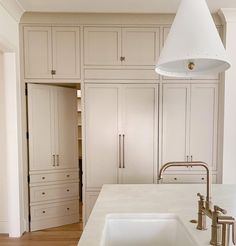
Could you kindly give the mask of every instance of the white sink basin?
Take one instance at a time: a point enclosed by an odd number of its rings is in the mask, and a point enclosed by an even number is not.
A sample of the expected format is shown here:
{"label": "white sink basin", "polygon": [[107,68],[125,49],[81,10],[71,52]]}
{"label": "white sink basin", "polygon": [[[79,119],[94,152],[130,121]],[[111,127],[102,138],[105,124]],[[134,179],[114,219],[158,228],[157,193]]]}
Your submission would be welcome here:
{"label": "white sink basin", "polygon": [[193,240],[188,232],[178,217],[172,214],[111,214],[107,216],[104,230],[102,242],[101,246],[197,246],[198,244]]}

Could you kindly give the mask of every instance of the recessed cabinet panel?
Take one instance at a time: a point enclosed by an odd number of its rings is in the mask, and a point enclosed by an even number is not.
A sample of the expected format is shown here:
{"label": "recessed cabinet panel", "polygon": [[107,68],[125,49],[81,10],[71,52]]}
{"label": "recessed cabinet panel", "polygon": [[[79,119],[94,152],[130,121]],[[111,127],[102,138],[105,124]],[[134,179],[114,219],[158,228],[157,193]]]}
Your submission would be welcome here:
{"label": "recessed cabinet panel", "polygon": [[101,188],[103,184],[112,184],[117,183],[118,179],[118,120],[119,116],[118,107],[119,86],[99,85],[86,85],[85,90],[85,131],[85,135],[86,139],[85,143],[86,155],[86,188]]}
{"label": "recessed cabinet panel", "polygon": [[218,108],[218,86],[213,84],[211,85],[203,85],[192,85],[191,96],[191,116],[190,139],[190,152],[194,160],[200,160],[205,162],[212,167],[213,170],[216,170],[217,142],[217,130]]}
{"label": "recessed cabinet panel", "polygon": [[25,69],[25,78],[52,78],[51,72],[52,68],[52,46],[51,27],[24,27],[24,47]]}
{"label": "recessed cabinet panel", "polygon": [[126,184],[131,183],[135,184],[140,183],[154,183],[154,170],[156,170],[155,146],[156,130],[157,127],[156,116],[157,88],[155,85],[134,85],[132,86],[125,86],[123,90],[124,100],[124,105],[122,125],[124,133],[122,141],[123,147],[123,154],[122,173],[120,183],[124,183]]}
{"label": "recessed cabinet panel", "polygon": [[122,56],[126,58],[125,59],[122,65],[155,65],[156,61],[159,56],[159,29],[151,28],[123,28],[122,31]]}
{"label": "recessed cabinet panel", "polygon": [[84,27],[84,61],[85,65],[117,65],[121,64],[120,58],[121,54],[121,28],[117,28],[113,27],[114,28],[104,27]]}
{"label": "recessed cabinet panel", "polygon": [[31,84],[27,86],[29,91],[28,104],[29,126],[29,159],[30,163],[29,167],[30,171],[37,170],[49,170],[54,168],[53,157],[54,152],[55,154],[55,143],[54,134],[55,136],[54,127],[54,115],[51,113],[53,109],[54,105],[54,100],[53,96],[49,87],[47,86],[35,85]]}
{"label": "recessed cabinet panel", "polygon": [[188,132],[188,117],[189,97],[190,85],[176,85],[171,84],[167,85],[163,85],[163,109],[162,113],[163,117],[162,124],[162,152],[161,165],[162,165],[170,161],[187,161],[188,149],[188,141],[189,141],[187,136]]}
{"label": "recessed cabinet panel", "polygon": [[56,115],[57,133],[56,138],[57,136],[57,151],[56,162],[57,168],[74,168],[78,167],[78,159],[77,161],[78,153],[78,143],[77,139],[78,135],[77,118],[77,97],[76,90],[68,88],[57,88],[56,94],[57,98],[57,111]]}
{"label": "recessed cabinet panel", "polygon": [[57,78],[80,78],[80,39],[79,30],[81,29],[74,27],[53,27],[53,63],[53,68],[56,72],[56,74],[52,77]]}

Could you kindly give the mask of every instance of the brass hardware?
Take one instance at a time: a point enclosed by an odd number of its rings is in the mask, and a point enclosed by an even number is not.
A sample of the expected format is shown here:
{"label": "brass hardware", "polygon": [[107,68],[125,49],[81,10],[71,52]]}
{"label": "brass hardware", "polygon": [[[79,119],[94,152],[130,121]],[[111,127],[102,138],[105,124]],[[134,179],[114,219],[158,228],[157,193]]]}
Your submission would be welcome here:
{"label": "brass hardware", "polygon": [[125,168],[125,136],[123,133],[123,168]]}
{"label": "brass hardware", "polygon": [[187,162],[189,162],[189,156],[187,154]]}
{"label": "brass hardware", "polygon": [[191,222],[189,223],[193,223],[194,224],[198,223],[198,221],[194,219],[189,221]]}
{"label": "brass hardware", "polygon": [[67,208],[68,212],[70,209],[71,208]]}
{"label": "brass hardware", "polygon": [[222,226],[221,230],[222,236],[222,240],[220,245],[223,246],[229,246],[230,231],[230,227],[232,227],[232,241],[235,246],[236,242],[236,225],[235,227],[236,222],[234,218],[230,216],[218,216],[217,219],[217,224]]}
{"label": "brass hardware", "polygon": [[57,155],[57,166],[59,166],[59,155]]}
{"label": "brass hardware", "polygon": [[191,163],[193,160],[193,156],[191,154],[190,161]]}
{"label": "brass hardware", "polygon": [[192,71],[192,69],[193,71],[195,67],[195,63],[193,62],[189,62],[188,65],[188,69]]}
{"label": "brass hardware", "polygon": [[55,167],[56,166],[55,161],[55,153],[53,156],[53,167]]}
{"label": "brass hardware", "polygon": [[51,70],[51,74],[54,75],[56,75],[56,70]]}
{"label": "brass hardware", "polygon": [[205,201],[205,197],[199,193],[197,193],[197,197],[198,195],[200,199],[198,202],[198,218],[197,229],[200,230],[206,230],[206,214],[204,213]]}
{"label": "brass hardware", "polygon": [[46,213],[44,210],[43,213]]}
{"label": "brass hardware", "polygon": [[161,180],[162,178],[162,176],[165,170],[171,167],[185,167],[183,166],[190,167],[201,167],[205,168],[205,169],[207,173],[207,186],[206,193],[207,193],[205,205],[206,205],[205,209],[210,210],[211,206],[211,172],[208,166],[205,162],[200,161],[196,161],[192,162],[171,162],[164,164],[160,170],[158,178],[158,180]]}
{"label": "brass hardware", "polygon": [[45,195],[45,192],[42,192],[42,195]]}
{"label": "brass hardware", "polygon": [[121,56],[120,59],[120,61],[125,61],[125,57]]}
{"label": "brass hardware", "polygon": [[119,134],[119,168],[123,168],[121,166],[121,134]]}
{"label": "brass hardware", "polygon": [[67,178],[71,177],[69,176],[71,175],[66,175]]}
{"label": "brass hardware", "polygon": [[71,190],[67,189],[67,193],[68,192]]}
{"label": "brass hardware", "polygon": [[43,180],[45,180],[45,177],[42,177]]}
{"label": "brass hardware", "polygon": [[210,244],[213,245],[217,246],[221,245],[222,233],[221,229],[222,227],[218,222],[218,217],[219,217],[221,213],[226,214],[227,212],[227,211],[217,206],[214,206],[214,209],[212,213],[212,222],[211,229],[212,227],[211,234],[211,239]]}
{"label": "brass hardware", "polygon": [[176,176],[174,179],[175,180],[177,180]]}

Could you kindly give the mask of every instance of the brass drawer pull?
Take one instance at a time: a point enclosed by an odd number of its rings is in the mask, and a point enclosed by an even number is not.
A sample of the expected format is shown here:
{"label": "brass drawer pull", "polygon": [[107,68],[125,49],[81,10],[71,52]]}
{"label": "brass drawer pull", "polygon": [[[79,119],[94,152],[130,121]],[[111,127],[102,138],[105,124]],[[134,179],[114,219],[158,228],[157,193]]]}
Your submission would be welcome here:
{"label": "brass drawer pull", "polygon": [[68,192],[71,190],[67,189],[67,193]]}
{"label": "brass drawer pull", "polygon": [[47,212],[43,211],[44,214]]}
{"label": "brass drawer pull", "polygon": [[68,212],[70,209],[71,208],[67,208]]}
{"label": "brass drawer pull", "polygon": [[45,192],[42,192],[42,195],[45,195]]}
{"label": "brass drawer pull", "polygon": [[56,165],[55,160],[55,153],[53,156],[53,167],[57,166]]}
{"label": "brass drawer pull", "polygon": [[71,175],[66,175],[67,178],[71,177],[69,176]]}
{"label": "brass drawer pull", "polygon": [[177,180],[177,178],[174,178],[174,180]]}
{"label": "brass drawer pull", "polygon": [[42,177],[42,180],[45,180],[45,177]]}

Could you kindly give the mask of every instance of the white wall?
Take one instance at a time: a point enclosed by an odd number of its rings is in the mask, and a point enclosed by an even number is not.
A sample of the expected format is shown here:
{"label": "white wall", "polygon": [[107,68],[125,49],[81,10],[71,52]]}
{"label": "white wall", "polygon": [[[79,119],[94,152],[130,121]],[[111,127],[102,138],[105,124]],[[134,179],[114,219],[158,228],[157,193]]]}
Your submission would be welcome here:
{"label": "white wall", "polygon": [[4,53],[0,52],[0,201],[1,199],[0,206],[0,232],[3,233],[7,233],[8,231],[8,226],[7,222],[8,218],[7,201],[7,181],[6,177],[7,173],[6,166],[6,133],[5,128],[6,130],[5,113],[5,88],[3,72],[4,70],[4,59],[3,54]]}
{"label": "white wall", "polygon": [[225,184],[236,184],[236,122],[236,113],[235,109],[236,105],[236,44],[236,9],[222,9],[219,13],[223,21],[225,30],[224,37],[225,46],[231,61],[231,68],[226,71],[224,78],[224,120],[223,143],[223,159],[222,182]]}
{"label": "white wall", "polygon": [[0,188],[0,222],[2,229],[0,226],[0,232],[8,232],[10,236],[17,237],[21,235],[24,230],[23,225],[23,208],[23,203],[21,187],[22,179],[21,169],[22,165],[21,148],[21,129],[20,94],[19,58],[19,39],[18,24],[19,20],[16,16],[12,17],[6,9],[6,6],[0,1],[0,44],[1,58],[0,71],[1,75],[0,82],[0,149]]}

